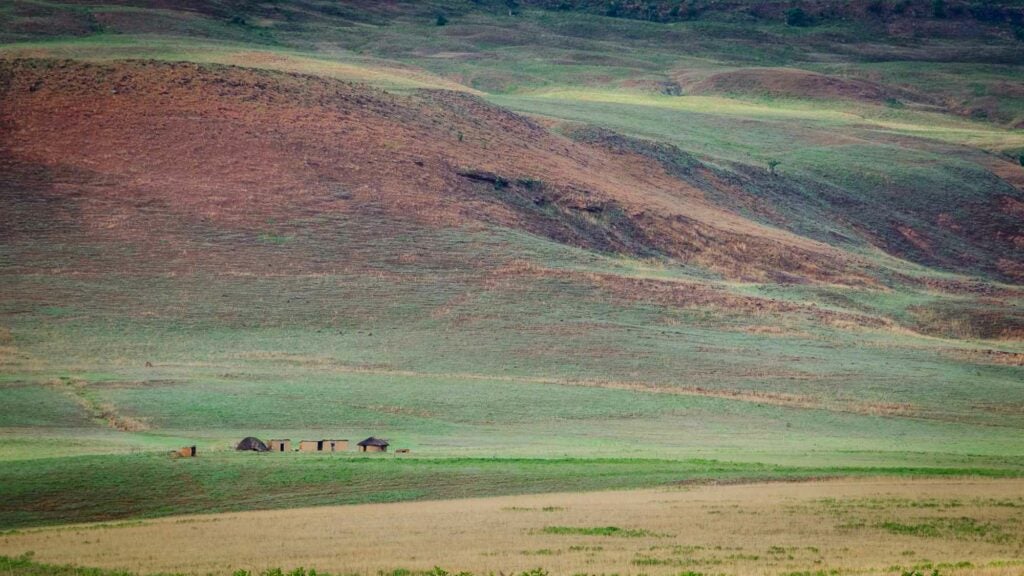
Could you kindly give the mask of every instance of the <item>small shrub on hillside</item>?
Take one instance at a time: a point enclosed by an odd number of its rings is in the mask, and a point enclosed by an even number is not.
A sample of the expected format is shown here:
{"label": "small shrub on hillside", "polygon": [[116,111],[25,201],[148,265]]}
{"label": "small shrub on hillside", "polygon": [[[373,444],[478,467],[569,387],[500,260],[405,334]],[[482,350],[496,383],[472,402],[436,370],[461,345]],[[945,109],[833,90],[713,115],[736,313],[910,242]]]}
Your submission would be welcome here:
{"label": "small shrub on hillside", "polygon": [[447,25],[449,21],[447,17],[444,12],[437,12],[436,17],[435,24],[438,26],[443,26]]}
{"label": "small shrub on hillside", "polygon": [[785,14],[787,25],[797,27],[805,27],[811,25],[811,17],[801,8],[795,7],[787,10]]}
{"label": "small shrub on hillside", "polygon": [[1000,22],[1007,18],[1001,7],[996,6],[989,2],[985,1],[973,3],[967,8],[968,13],[977,20],[984,22]]}
{"label": "small shrub on hillside", "polygon": [[1021,154],[1018,159],[1021,166],[1024,166],[1024,154]]}
{"label": "small shrub on hillside", "polygon": [[946,4],[945,0],[933,0],[932,5],[932,13],[935,18],[947,18],[947,13]]}

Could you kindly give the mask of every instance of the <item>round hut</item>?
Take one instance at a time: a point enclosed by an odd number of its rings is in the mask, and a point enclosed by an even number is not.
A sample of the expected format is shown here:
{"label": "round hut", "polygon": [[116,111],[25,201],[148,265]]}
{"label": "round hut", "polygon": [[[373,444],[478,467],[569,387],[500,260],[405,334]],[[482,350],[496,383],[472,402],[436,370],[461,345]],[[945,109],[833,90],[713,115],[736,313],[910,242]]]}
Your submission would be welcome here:
{"label": "round hut", "polygon": [[380,439],[371,436],[357,444],[361,452],[386,452],[389,445],[387,441]]}
{"label": "round hut", "polygon": [[236,450],[241,451],[245,451],[266,452],[270,450],[267,445],[257,438],[253,437],[246,437],[236,445]]}

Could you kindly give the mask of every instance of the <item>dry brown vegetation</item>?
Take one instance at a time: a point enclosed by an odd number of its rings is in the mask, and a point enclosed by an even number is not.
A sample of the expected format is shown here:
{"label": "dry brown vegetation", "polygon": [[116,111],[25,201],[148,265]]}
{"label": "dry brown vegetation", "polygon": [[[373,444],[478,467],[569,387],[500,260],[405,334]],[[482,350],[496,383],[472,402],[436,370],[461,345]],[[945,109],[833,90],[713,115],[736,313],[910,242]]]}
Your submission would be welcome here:
{"label": "dry brown vegetation", "polygon": [[691,82],[685,70],[676,75],[690,92],[701,94],[748,94],[758,96],[852,100],[880,102],[890,99],[898,99],[913,102],[930,102],[926,96],[909,90],[900,89],[859,78],[845,78],[796,69],[780,68],[746,68],[715,73]]}
{"label": "dry brown vegetation", "polygon": [[981,350],[977,349],[958,349],[952,350],[946,353],[953,358],[983,364],[992,364],[1010,366],[1024,366],[1024,353],[1011,352],[998,350],[988,349]]}
{"label": "dry brown vegetation", "polygon": [[0,554],[19,554],[32,549],[41,561],[156,571],[227,572],[229,568],[310,567],[334,572],[372,574],[379,570],[445,568],[480,573],[519,571],[541,566],[555,574],[593,573],[656,574],[701,573],[755,575],[838,570],[855,574],[891,574],[915,567],[938,568],[944,576],[1019,576],[1024,530],[1019,521],[1024,485],[1021,480],[861,480],[721,486],[683,487],[656,490],[527,496],[208,515],[133,523],[34,530],[0,536]]}
{"label": "dry brown vegetation", "polygon": [[[567,243],[614,252],[656,252],[706,267],[733,279],[764,280],[781,270],[806,280],[843,284],[872,282],[862,261],[827,245],[754,222],[710,204],[699,189],[671,176],[651,160],[635,155],[617,154],[558,135],[530,119],[498,108],[471,94],[426,90],[407,97],[320,77],[219,66],[133,62],[100,65],[56,60],[3,61],[2,124],[9,129],[0,149],[0,163],[15,180],[48,192],[44,202],[51,218],[75,231],[78,241],[126,241],[138,247],[145,262],[161,262],[164,269],[192,271],[201,252],[203,264],[235,272],[250,259],[190,244],[196,231],[211,228],[238,232],[264,230],[267,221],[283,222],[313,215],[386,213],[442,226],[487,222],[526,229]],[[272,263],[257,257],[261,269],[288,270],[291,258]],[[538,217],[536,206],[554,207],[547,219]],[[464,174],[490,174],[492,181],[468,178]],[[29,234],[16,228],[6,234]]]}

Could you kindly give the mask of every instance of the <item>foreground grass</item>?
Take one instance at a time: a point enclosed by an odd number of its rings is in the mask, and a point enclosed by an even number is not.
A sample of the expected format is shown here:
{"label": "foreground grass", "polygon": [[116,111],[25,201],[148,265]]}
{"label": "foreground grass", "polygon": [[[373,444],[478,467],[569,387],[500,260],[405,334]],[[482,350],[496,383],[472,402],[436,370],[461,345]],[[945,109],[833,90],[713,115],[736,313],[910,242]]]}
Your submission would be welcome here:
{"label": "foreground grass", "polygon": [[676,486],[645,490],[549,494],[206,515],[140,521],[34,529],[0,534],[0,553],[12,557],[34,551],[35,557],[15,559],[14,563],[68,563],[145,573],[220,574],[238,576],[311,576],[313,566],[318,573],[394,576],[448,576],[438,566],[459,574],[510,574],[524,576],[604,574],[775,576],[799,574],[939,574],[943,576],[1019,576],[1024,536],[1018,514],[1024,503],[1021,479],[940,479],[876,478],[725,486]]}
{"label": "foreground grass", "polygon": [[[139,573],[120,570],[106,570],[98,568],[87,568],[71,565],[54,565],[32,561],[32,555],[23,555],[18,557],[0,556],[0,568],[6,576],[135,576]],[[329,576],[341,574],[301,568],[285,571],[277,568],[255,572],[244,570],[235,570],[231,576]],[[448,572],[440,568],[424,571],[397,570],[387,576],[449,576]],[[521,576],[547,576],[548,572],[538,569],[522,572]],[[165,573],[159,576],[183,576],[184,573],[173,574]],[[471,576],[464,572],[455,576]]]}
{"label": "foreground grass", "polygon": [[[0,568],[6,576],[138,576],[139,573],[120,570],[109,570],[68,565],[55,565],[33,561],[31,553],[16,557],[0,556]],[[257,571],[239,570],[232,572],[232,576],[342,576],[336,572],[330,573],[302,567],[286,571],[276,568]],[[439,567],[428,571],[395,570],[392,574],[385,576],[450,576],[448,572]],[[540,568],[522,572],[521,576],[547,576],[548,572]],[[163,573],[159,576],[185,576],[186,573]],[[454,576],[472,576],[468,573],[462,572]]]}
{"label": "foreground grass", "polygon": [[56,524],[148,518],[180,514],[351,504],[447,499],[518,494],[628,489],[688,483],[807,479],[840,476],[963,476],[1014,477],[1024,475],[1024,464],[1003,468],[869,467],[787,466],[707,460],[587,459],[420,458],[319,456],[292,454],[211,453],[195,459],[175,460],[162,453],[43,459],[7,462],[0,472],[0,527],[13,529]]}
{"label": "foreground grass", "polygon": [[[33,561],[31,553],[16,557],[0,556],[0,568],[6,576],[135,576],[139,573],[120,570],[108,570],[97,568],[85,568],[73,565],[58,565],[42,563]],[[232,576],[331,576],[339,573],[331,573],[309,569],[300,568],[284,571],[279,568],[275,568],[254,572],[243,570],[233,571]],[[390,576],[448,576],[448,572],[440,568],[429,571],[418,571],[398,570]],[[527,572],[523,572],[521,576],[546,576],[548,572],[538,569]],[[184,576],[185,573],[164,573],[159,576]],[[466,576],[466,572],[456,576]]]}

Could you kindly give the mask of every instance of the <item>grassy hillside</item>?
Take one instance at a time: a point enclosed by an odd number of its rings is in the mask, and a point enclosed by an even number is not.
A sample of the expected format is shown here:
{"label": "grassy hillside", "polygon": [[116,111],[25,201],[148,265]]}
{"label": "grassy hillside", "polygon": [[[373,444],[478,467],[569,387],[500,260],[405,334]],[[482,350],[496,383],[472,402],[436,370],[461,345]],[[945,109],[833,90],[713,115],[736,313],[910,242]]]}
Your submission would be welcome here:
{"label": "grassy hillside", "polygon": [[[856,474],[1018,474],[1024,459],[1024,148],[1019,3],[988,3],[998,14],[951,2],[943,17],[921,2],[827,13],[825,3],[806,3],[809,21],[796,26],[776,3],[683,3],[696,11],[612,14],[595,3],[523,3],[510,14],[505,2],[73,2],[14,1],[0,8],[0,369],[1,527],[194,511],[654,485],[673,481]],[[250,435],[293,438],[383,436],[413,451],[411,460],[246,459],[226,452],[235,440]],[[93,503],[55,497],[70,477],[111,495]],[[158,502],[146,496],[151,484],[205,486],[182,501]],[[201,446],[196,462],[171,461],[164,452],[188,443]]]}

